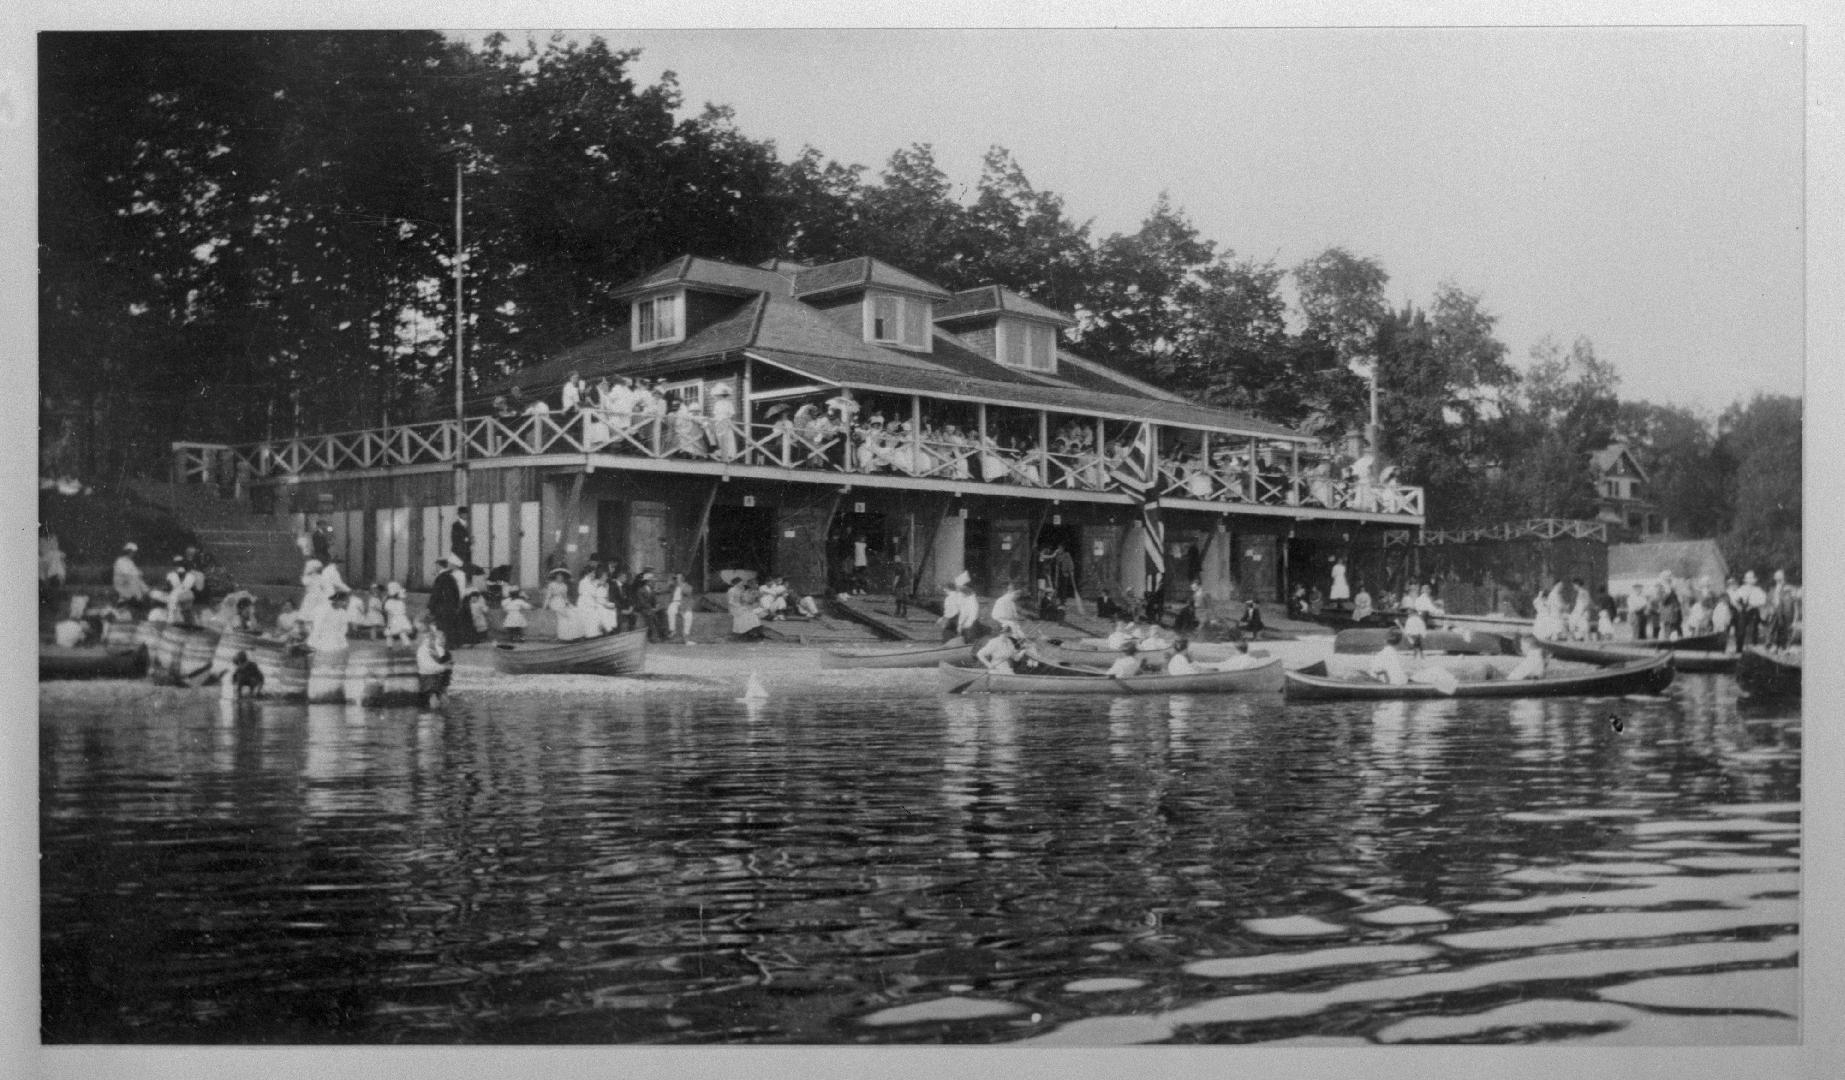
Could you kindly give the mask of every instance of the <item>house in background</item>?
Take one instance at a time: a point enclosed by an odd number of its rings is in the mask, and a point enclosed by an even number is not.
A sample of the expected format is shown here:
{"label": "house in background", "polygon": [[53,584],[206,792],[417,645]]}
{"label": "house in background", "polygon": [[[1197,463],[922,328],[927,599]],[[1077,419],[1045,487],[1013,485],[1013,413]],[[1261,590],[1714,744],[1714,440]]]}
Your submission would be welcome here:
{"label": "house in background", "polygon": [[1590,455],[1598,489],[1597,520],[1610,525],[1611,535],[1639,542],[1665,539],[1669,532],[1669,523],[1647,496],[1649,479],[1625,440],[1618,439]]}

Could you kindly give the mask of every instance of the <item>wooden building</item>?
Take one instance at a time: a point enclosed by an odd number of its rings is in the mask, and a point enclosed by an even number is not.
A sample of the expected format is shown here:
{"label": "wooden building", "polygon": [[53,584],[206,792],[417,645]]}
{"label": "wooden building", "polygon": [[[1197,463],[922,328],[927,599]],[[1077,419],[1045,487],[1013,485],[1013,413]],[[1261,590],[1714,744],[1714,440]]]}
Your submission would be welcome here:
{"label": "wooden building", "polygon": [[[1297,431],[1180,398],[1069,352],[1059,338],[1074,320],[997,285],[953,293],[870,257],[811,267],[782,262],[752,267],[686,255],[626,285],[623,324],[481,393],[509,400],[479,415],[238,446],[176,444],[182,475],[232,468],[254,489],[269,489],[278,514],[328,514],[353,581],[399,580],[415,588],[430,576],[458,505],[471,505],[477,563],[510,566],[517,582],[535,584],[553,564],[577,568],[593,554],[665,572],[686,572],[712,590],[732,571],[785,576],[803,593],[846,586],[862,543],[870,588],[888,592],[892,562],[900,555],[926,594],[966,569],[988,595],[1009,579],[1029,587],[1041,574],[1040,556],[1061,546],[1073,557],[1081,592],[1139,592],[1148,585],[1150,525],[1167,571],[1161,583],[1175,597],[1197,576],[1216,597],[1279,598],[1293,574],[1309,579],[1366,532],[1422,525],[1422,490],[1347,476],[1333,449]],[[656,386],[667,405],[635,408],[625,388],[596,393],[604,380]],[[562,409],[561,386],[574,371],[589,389],[586,408]],[[550,412],[524,411],[542,399]]]}

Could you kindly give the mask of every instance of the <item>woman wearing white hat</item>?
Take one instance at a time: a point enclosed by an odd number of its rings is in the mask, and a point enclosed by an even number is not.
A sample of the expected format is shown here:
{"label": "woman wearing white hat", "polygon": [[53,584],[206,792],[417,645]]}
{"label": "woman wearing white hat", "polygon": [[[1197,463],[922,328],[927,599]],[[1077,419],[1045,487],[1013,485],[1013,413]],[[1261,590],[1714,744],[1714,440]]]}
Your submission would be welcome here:
{"label": "woman wearing white hat", "polygon": [[118,604],[136,606],[144,604],[148,593],[147,585],[134,557],[138,552],[138,547],[133,541],[124,544],[113,566],[113,586]]}
{"label": "woman wearing white hat", "polygon": [[943,602],[943,614],[937,623],[943,627],[943,642],[958,638],[966,642],[972,642],[979,634],[979,600],[973,591],[971,575],[964,571],[955,578],[952,586],[946,590]]}

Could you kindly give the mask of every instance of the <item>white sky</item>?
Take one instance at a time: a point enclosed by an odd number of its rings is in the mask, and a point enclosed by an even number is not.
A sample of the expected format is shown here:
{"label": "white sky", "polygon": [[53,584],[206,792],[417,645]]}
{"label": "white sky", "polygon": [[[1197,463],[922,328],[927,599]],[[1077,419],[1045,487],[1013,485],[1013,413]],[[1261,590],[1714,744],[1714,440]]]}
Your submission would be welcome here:
{"label": "white sky", "polygon": [[1472,29],[733,29],[602,31],[613,47],[645,50],[633,73],[645,83],[674,70],[692,111],[708,101],[732,106],[746,135],[776,140],[785,160],[809,142],[829,157],[878,169],[896,148],[926,141],[951,179],[972,189],[988,145],[1009,147],[1035,185],[1064,195],[1068,212],[1103,234],[1134,229],[1163,189],[1219,245],[1289,267],[1333,244],[1379,260],[1391,275],[1390,301],[1426,303],[1443,279],[1481,295],[1517,363],[1544,333],[1565,342],[1584,334],[1623,376],[1622,395],[1716,410],[1754,392],[1801,393],[1803,372],[1804,77],[1802,31],[1797,27],[1511,27]]}

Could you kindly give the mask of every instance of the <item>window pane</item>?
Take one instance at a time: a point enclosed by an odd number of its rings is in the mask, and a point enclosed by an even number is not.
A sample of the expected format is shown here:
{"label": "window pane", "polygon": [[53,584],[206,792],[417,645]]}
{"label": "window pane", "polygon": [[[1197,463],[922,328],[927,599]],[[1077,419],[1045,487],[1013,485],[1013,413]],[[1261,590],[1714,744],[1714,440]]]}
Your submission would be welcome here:
{"label": "window pane", "polygon": [[898,305],[896,297],[885,295],[876,295],[873,301],[873,339],[883,341],[895,340],[898,332]]}
{"label": "window pane", "polygon": [[928,319],[929,307],[926,302],[910,297],[904,304],[904,342],[914,348],[923,349],[929,345],[929,334]]}
{"label": "window pane", "polygon": [[1004,342],[1003,362],[1012,366],[1025,367],[1026,359],[1025,325],[1017,322],[1008,320],[1002,323],[1001,330]]}
{"label": "window pane", "polygon": [[1055,334],[1047,327],[1032,326],[1030,330],[1030,364],[1035,370],[1050,371],[1054,367],[1052,343]]}
{"label": "window pane", "polygon": [[653,301],[644,301],[635,305],[638,319],[638,331],[637,338],[639,342],[646,343],[654,340],[656,334]]}
{"label": "window pane", "polygon": [[675,296],[659,297],[655,302],[657,306],[656,317],[659,338],[672,338],[675,334]]}

